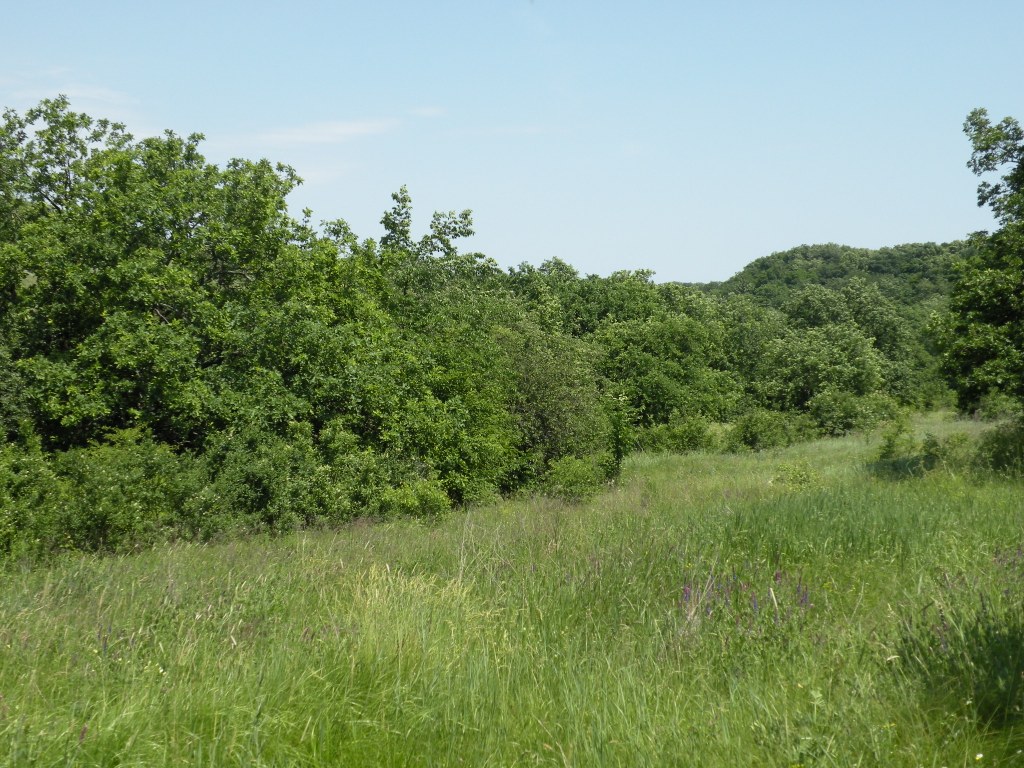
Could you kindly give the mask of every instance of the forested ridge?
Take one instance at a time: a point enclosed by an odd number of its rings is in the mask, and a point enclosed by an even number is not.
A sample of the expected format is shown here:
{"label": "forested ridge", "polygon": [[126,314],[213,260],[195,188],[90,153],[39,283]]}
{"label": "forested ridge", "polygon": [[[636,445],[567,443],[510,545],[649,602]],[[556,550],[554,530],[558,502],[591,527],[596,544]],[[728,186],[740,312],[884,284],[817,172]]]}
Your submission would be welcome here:
{"label": "forested ridge", "polygon": [[724,294],[732,292],[750,293],[776,305],[786,301],[794,291],[809,283],[814,283],[830,289],[840,289],[856,278],[874,284],[889,299],[903,305],[912,305],[948,296],[955,262],[963,256],[967,245],[964,240],[951,243],[906,244],[874,250],[834,244],[804,245],[757,259],[726,281],[702,285],[711,293]]}
{"label": "forested ridge", "polygon": [[[0,557],[35,559],[68,549],[123,551],[167,539],[337,524],[361,516],[436,515],[456,506],[532,489],[576,499],[614,479],[626,454],[639,449],[734,451],[758,449],[867,428],[902,411],[958,400],[969,411],[995,391],[1020,397],[1020,307],[1015,305],[980,331],[976,294],[998,289],[1021,300],[1015,279],[989,279],[991,254],[1019,272],[1019,212],[1008,203],[1005,230],[959,243],[907,245],[874,251],[834,245],[806,246],[760,259],[726,282],[710,285],[660,284],[646,271],[583,276],[561,259],[504,270],[484,255],[459,251],[459,240],[473,233],[470,211],[434,213],[424,235],[414,235],[413,200],[404,188],[395,193],[379,240],[361,238],[341,218],[317,223],[309,210],[292,216],[285,198],[300,180],[288,166],[238,159],[218,168],[203,157],[201,135],[134,138],[121,125],[76,113],[59,97],[20,114],[9,109],[0,128],[0,539]],[[999,185],[985,201],[1005,201]]]}

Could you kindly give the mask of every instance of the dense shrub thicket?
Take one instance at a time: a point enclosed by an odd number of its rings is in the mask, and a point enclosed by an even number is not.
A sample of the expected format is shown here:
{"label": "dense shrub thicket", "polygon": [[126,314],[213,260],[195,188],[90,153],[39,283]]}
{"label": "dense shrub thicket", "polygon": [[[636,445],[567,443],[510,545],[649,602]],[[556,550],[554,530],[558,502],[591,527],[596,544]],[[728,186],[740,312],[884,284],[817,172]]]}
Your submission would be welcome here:
{"label": "dense shrub thicket", "polygon": [[63,549],[125,550],[170,537],[208,537],[231,529],[279,531],[346,521],[356,516],[437,515],[450,507],[534,487],[577,499],[616,475],[623,456],[637,446],[658,449],[757,449],[868,426],[901,406],[926,404],[944,391],[922,332],[925,321],[902,301],[923,295],[939,302],[946,247],[919,246],[937,266],[922,277],[920,265],[873,280],[871,254],[827,285],[797,283],[782,290],[655,284],[649,271],[583,276],[558,259],[504,271],[484,255],[459,252],[456,241],[472,233],[470,212],[435,213],[424,236],[413,236],[412,203],[404,188],[395,194],[379,240],[358,238],[342,219],[313,224],[308,210],[300,220],[289,215],[285,198],[300,181],[288,166],[238,159],[220,168],[203,159],[200,135],[133,138],[121,125],[75,113],[60,97],[22,114],[7,110],[0,131],[0,536],[0,557],[41,557]]}

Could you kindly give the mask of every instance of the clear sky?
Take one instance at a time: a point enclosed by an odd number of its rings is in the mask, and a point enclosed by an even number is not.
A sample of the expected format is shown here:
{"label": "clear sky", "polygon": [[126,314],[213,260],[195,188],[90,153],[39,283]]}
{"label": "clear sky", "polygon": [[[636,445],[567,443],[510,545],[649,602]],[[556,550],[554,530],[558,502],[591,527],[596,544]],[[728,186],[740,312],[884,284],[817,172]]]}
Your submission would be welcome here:
{"label": "clear sky", "polygon": [[0,54],[0,105],[22,110],[43,98],[65,92],[76,110],[125,121],[136,137],[164,130],[205,133],[207,158],[266,157],[292,165],[306,181],[289,201],[296,216],[308,205],[317,219],[345,218],[360,237],[379,237],[392,192],[407,184],[419,227],[425,227],[433,210],[473,209],[477,234],[462,247],[487,253],[504,266],[559,257],[588,274],[649,267],[660,281],[723,280],[757,257],[804,243],[836,242],[865,247],[957,239],[974,230],[995,228],[991,216],[976,207],[976,180],[964,166],[971,152],[960,126],[973,107],[1024,119],[1023,0],[928,1],[820,0],[617,1],[593,0],[372,0],[360,2],[181,1],[164,3],[40,1],[5,6]]}

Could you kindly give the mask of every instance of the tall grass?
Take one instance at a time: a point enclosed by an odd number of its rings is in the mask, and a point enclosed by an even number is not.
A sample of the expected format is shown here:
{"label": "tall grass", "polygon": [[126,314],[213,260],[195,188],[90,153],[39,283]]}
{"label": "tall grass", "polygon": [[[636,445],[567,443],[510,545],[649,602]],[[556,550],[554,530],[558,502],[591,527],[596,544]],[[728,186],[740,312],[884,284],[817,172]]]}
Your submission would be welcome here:
{"label": "tall grass", "polygon": [[[1009,688],[1015,681],[1014,626],[1024,593],[1024,511],[1020,483],[998,478],[979,480],[942,470],[900,480],[868,471],[877,443],[855,436],[754,455],[634,456],[620,485],[585,505],[534,497],[454,514],[432,523],[407,521],[208,546],[181,545],[125,558],[70,557],[49,568],[5,572],[0,593],[0,766],[645,765],[1024,765],[1024,722]],[[977,648],[984,627],[992,629],[990,651]],[[979,690],[1003,709],[978,708]],[[943,634],[939,611],[961,629]]]}

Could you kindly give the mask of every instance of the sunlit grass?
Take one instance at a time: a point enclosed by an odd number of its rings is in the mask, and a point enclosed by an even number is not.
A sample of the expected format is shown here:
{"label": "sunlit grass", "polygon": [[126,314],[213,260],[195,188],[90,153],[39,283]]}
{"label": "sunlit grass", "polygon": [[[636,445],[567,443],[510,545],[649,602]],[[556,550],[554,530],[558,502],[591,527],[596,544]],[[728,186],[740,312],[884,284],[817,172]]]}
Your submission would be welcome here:
{"label": "sunlit grass", "polygon": [[[182,545],[125,558],[68,558],[49,568],[5,573],[0,596],[0,765],[280,765],[991,765],[1023,764],[1024,722],[1011,716],[998,724],[984,722],[953,676],[943,697],[905,654],[907,626],[939,605],[976,606],[980,596],[1018,607],[1024,593],[1024,572],[1012,555],[1024,544],[1024,510],[1020,485],[1006,480],[972,480],[945,470],[899,481],[866,470],[879,439],[859,436],[758,454],[711,456],[637,455],[630,460],[620,484],[586,506],[533,497],[455,514],[434,523],[406,521],[210,546]],[[935,416],[921,431],[974,428]]]}

